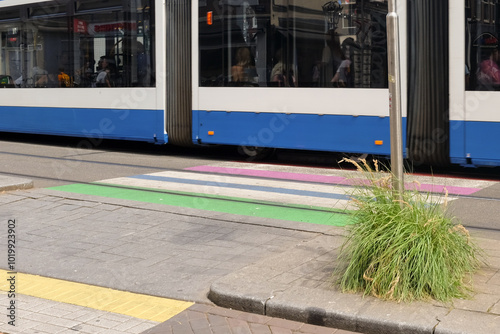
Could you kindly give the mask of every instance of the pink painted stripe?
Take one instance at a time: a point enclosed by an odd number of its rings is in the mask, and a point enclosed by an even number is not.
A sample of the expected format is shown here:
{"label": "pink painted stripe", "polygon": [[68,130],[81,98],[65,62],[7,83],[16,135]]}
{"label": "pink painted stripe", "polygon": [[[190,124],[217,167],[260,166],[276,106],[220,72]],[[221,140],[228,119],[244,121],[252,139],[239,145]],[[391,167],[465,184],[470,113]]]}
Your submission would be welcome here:
{"label": "pink painted stripe", "polygon": [[222,167],[204,166],[198,166],[196,167],[185,168],[186,170],[219,173],[234,175],[254,176],[261,177],[279,179],[314,182],[332,184],[348,184],[347,179],[343,177],[334,176],[330,176],[284,172],[269,171]]}
{"label": "pink painted stripe", "polygon": [[428,184],[421,184],[419,188],[411,184],[404,185],[406,189],[412,189],[412,190],[417,188],[418,190],[423,191],[435,193],[445,193],[447,190],[450,195],[470,195],[482,189],[480,188],[461,187],[455,186],[448,186]]}
{"label": "pink painted stripe", "polygon": [[[358,179],[349,179],[344,177],[336,176],[319,175],[298,173],[258,170],[235,168],[210,166],[204,165],[205,166],[200,166],[185,168],[185,170],[235,175],[252,176],[277,179],[323,183],[327,184],[350,185],[364,183],[365,181]],[[434,193],[443,193],[447,190],[450,195],[470,195],[482,189],[476,188],[427,184],[421,184],[418,190],[422,191],[426,191]],[[416,184],[408,184],[404,186],[407,189],[416,189]]]}

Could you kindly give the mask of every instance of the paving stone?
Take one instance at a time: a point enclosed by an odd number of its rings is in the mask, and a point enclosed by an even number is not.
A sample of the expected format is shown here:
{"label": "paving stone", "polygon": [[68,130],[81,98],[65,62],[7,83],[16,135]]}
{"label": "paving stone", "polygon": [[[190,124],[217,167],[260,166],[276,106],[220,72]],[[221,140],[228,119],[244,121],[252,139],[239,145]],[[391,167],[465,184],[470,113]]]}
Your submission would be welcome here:
{"label": "paving stone", "polygon": [[462,299],[454,300],[453,304],[454,308],[479,312],[489,312],[493,307],[500,299],[500,295],[489,294],[479,293],[471,297],[471,299]]}
{"label": "paving stone", "polygon": [[121,322],[100,317],[98,318],[97,318],[87,321],[88,324],[93,325],[97,327],[102,327],[107,329],[116,327],[117,326],[121,324],[123,322]]}
{"label": "paving stone", "polygon": [[209,328],[201,328],[197,329],[193,329],[194,334],[212,334],[212,330]]}
{"label": "paving stone", "polygon": [[[72,312],[67,314],[62,317],[65,319],[69,319],[71,320],[76,319],[89,314],[92,313],[89,309],[77,306],[75,307],[74,307]],[[69,304],[62,304],[67,306]],[[75,306],[73,305],[69,305],[70,306]]]}
{"label": "paving stone", "polygon": [[55,318],[59,318],[70,313],[72,313],[71,312],[67,310],[63,310],[55,308],[53,307],[55,306],[51,306],[51,307],[43,309],[38,311],[38,313],[44,314],[55,317]]}
{"label": "paving stone", "polygon": [[73,320],[57,317],[53,317],[52,319],[47,322],[50,324],[57,325],[66,328],[70,328],[79,324],[81,322],[74,320]]}
{"label": "paving stone", "polygon": [[138,334],[139,334],[147,330],[156,325],[158,324],[151,321],[148,322],[142,322],[139,324],[127,330],[129,333]]}
{"label": "paving stone", "polygon": [[227,318],[227,322],[231,329],[233,333],[244,334],[251,334],[251,331],[249,326],[247,322],[239,319],[231,318]]}
{"label": "paving stone", "polygon": [[211,324],[205,315],[203,318],[191,319],[186,319],[185,321],[189,322],[189,324],[192,330],[195,331],[198,329],[204,328],[208,328],[212,325]]}
{"label": "paving stone", "polygon": [[54,325],[48,323],[44,323],[31,328],[36,331],[37,330],[44,332],[49,333],[57,334],[65,330],[66,328],[60,326]]}
{"label": "paving stone", "polygon": [[111,320],[116,322],[119,324],[121,324],[127,322],[131,317],[120,314],[114,313],[105,313],[104,315],[100,316],[100,319]]}
{"label": "paving stone", "polygon": [[270,330],[271,330],[272,334],[292,334],[292,330],[291,329],[275,326],[269,326]]}
{"label": "paving stone", "polygon": [[[224,326],[212,326],[211,329],[214,334],[236,334],[238,333],[234,333],[228,325]],[[174,332],[175,334],[175,331]]]}
{"label": "paving stone", "polygon": [[50,323],[53,317],[45,314],[35,313],[36,311],[30,315],[31,319],[32,320],[37,321],[41,323]]}
{"label": "paving stone", "polygon": [[96,313],[92,312],[85,312],[81,314],[81,315],[74,319],[80,322],[87,323],[92,321],[98,317],[100,316]]}
{"label": "paving stone", "polygon": [[249,323],[249,325],[250,329],[253,334],[272,334],[270,327],[267,325],[266,325],[259,323]]}
{"label": "paving stone", "polygon": [[123,332],[118,330],[112,329],[107,329],[103,331],[99,334],[123,334]]}
{"label": "paving stone", "polygon": [[259,324],[259,325],[263,324],[267,324],[272,318],[262,315],[250,313],[243,312],[239,312],[241,313],[235,315],[238,319],[246,321],[252,325],[253,324]]}
{"label": "paving stone", "polygon": [[[338,333],[338,330],[336,329],[320,326],[316,326],[309,324],[304,324],[300,327],[299,332],[303,333],[318,334],[327,334]],[[344,333],[353,333],[351,332],[347,332],[347,331]]]}
{"label": "paving stone", "polygon": [[43,322],[37,321],[29,318],[29,317],[25,318],[20,315],[19,319],[16,320],[16,325],[14,328],[13,326],[8,324],[9,323],[3,323],[0,327],[0,331],[5,330],[3,331],[10,332],[11,332],[15,330],[17,331],[21,331],[30,329],[38,326],[44,324]]}
{"label": "paving stone", "polygon": [[500,315],[500,298],[488,311],[489,313],[494,314]]}
{"label": "paving stone", "polygon": [[227,321],[227,317],[219,315],[213,314],[208,314],[207,316],[208,322],[212,327],[225,326],[229,325],[228,324]]}
{"label": "paving stone", "polygon": [[[131,318],[123,322],[115,327],[113,329],[129,333],[133,333],[131,332],[128,331],[134,328],[135,328],[145,321],[139,319]],[[158,324],[150,324],[150,328],[156,325]],[[137,329],[132,331],[135,333],[136,331],[137,333]]]}
{"label": "paving stone", "polygon": [[73,330],[77,332],[79,332],[91,334],[98,334],[102,332],[104,328],[91,325],[85,323],[81,323],[83,324],[80,324],[71,328]]}
{"label": "paving stone", "polygon": [[278,318],[272,318],[267,324],[267,325],[276,327],[280,327],[285,328],[296,331],[300,329],[301,328],[303,324],[299,322],[292,321]]}

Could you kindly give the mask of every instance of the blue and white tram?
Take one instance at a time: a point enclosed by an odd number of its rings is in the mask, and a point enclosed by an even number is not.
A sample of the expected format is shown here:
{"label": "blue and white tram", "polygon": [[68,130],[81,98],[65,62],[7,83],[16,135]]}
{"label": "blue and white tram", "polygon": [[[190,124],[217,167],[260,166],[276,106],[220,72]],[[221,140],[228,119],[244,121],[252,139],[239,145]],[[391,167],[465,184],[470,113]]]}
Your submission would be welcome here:
{"label": "blue and white tram", "polygon": [[[387,77],[386,0],[185,0],[2,0],[0,4],[0,86],[10,89],[0,89],[0,131],[146,141],[181,145],[198,144],[220,144],[239,145],[246,148],[261,147],[332,151],[389,155],[389,99]],[[416,163],[478,165],[500,165],[500,152],[497,135],[500,131],[500,117],[496,111],[500,96],[500,78],[485,73],[498,70],[498,39],[500,16],[498,0],[460,0],[454,1],[406,0],[396,2],[400,19],[403,124],[406,156]]]}

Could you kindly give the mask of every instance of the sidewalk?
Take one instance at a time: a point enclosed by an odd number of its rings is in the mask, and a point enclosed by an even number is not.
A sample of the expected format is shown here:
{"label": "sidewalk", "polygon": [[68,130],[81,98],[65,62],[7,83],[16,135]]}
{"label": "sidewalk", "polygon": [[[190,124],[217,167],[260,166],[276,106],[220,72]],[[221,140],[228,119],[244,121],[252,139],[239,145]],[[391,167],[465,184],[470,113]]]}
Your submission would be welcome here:
{"label": "sidewalk", "polygon": [[157,326],[142,333],[143,334],[217,334],[221,333],[234,334],[355,334],[355,333],[343,330],[316,326],[308,324],[282,319],[248,313],[202,304],[196,304],[185,311],[177,315],[165,322]]}
{"label": "sidewalk", "polygon": [[473,297],[469,300],[455,300],[452,305],[446,305],[436,302],[420,302],[408,304],[382,301],[374,297],[340,293],[334,285],[331,278],[339,248],[344,240],[342,228],[338,228],[336,234],[323,234],[312,240],[306,241],[281,254],[266,259],[228,275],[212,284],[209,297],[217,305],[275,317],[282,317],[293,320],[366,333],[396,334],[400,333],[469,334],[500,333],[500,201],[491,200],[500,198],[500,183],[495,183],[482,190],[474,193],[475,199],[465,197],[456,199],[450,203],[450,212],[467,226],[478,245],[485,251],[489,267],[484,267],[473,277],[474,285]]}
{"label": "sidewalk", "polygon": [[444,305],[434,302],[416,302],[408,304],[382,301],[370,296],[364,298],[357,294],[345,294],[338,291],[331,281],[330,276],[334,269],[337,252],[343,240],[340,230],[338,235],[324,235],[303,243],[281,254],[244,268],[225,277],[212,284],[209,297],[216,305],[274,317],[281,317],[302,322],[366,333],[398,334],[403,333],[428,333],[443,334],[468,333],[487,334],[500,333],[500,248],[498,240],[478,239],[478,243],[489,253],[491,267],[482,269],[474,278],[475,284],[475,294],[473,300],[455,300],[453,305]]}
{"label": "sidewalk", "polygon": [[[463,198],[452,202],[454,213],[462,219],[464,225],[476,226],[478,222],[489,222],[491,230],[472,230],[479,244],[488,254],[490,267],[482,269],[474,278],[475,297],[470,300],[455,300],[452,306],[431,302],[400,304],[381,301],[371,297],[340,293],[332,284],[330,276],[335,266],[334,259],[343,240],[344,228],[311,226],[309,231],[287,232],[276,238],[269,233],[279,233],[266,227],[260,234],[267,242],[271,256],[261,256],[268,253],[253,253],[258,245],[239,251],[243,259],[246,251],[247,256],[241,264],[230,263],[223,269],[221,264],[229,259],[220,257],[217,262],[206,259],[213,266],[202,271],[206,274],[199,280],[212,280],[208,297],[211,301],[220,306],[275,318],[283,318],[299,322],[281,326],[273,334],[283,333],[287,326],[297,327],[287,329],[293,332],[322,334],[347,332],[307,327],[304,323],[367,333],[424,333],[451,334],[500,333],[500,239],[498,230],[500,213],[500,202]],[[195,216],[201,213],[193,209],[185,209],[167,206],[143,205],[138,208],[132,207],[131,202],[85,196],[67,195],[59,200],[60,212],[72,210],[71,206],[80,208],[71,214],[76,223],[84,215],[97,208],[102,211],[92,213],[92,219],[121,219],[133,212],[139,217],[138,209],[148,217],[165,217],[169,211],[173,219],[179,219],[175,211],[185,214],[186,223],[202,223],[201,218]],[[150,334],[165,333],[220,333],[230,333],[227,329],[215,332],[211,323],[196,329],[191,323],[188,327],[181,328],[174,324],[185,323],[185,319],[208,318],[207,313],[224,317],[226,322],[235,325],[229,328],[233,333],[245,333],[264,334],[263,328],[270,329],[269,319],[256,316],[247,321],[247,326],[229,319],[241,319],[243,313],[228,313],[212,306],[195,305],[195,307],[146,332]],[[123,272],[114,273],[116,287],[128,291],[140,289],[133,283],[148,272],[143,269],[152,268],[163,261],[159,258],[146,265],[142,263],[136,276]],[[143,256],[141,262],[147,260],[147,253],[156,248],[153,242],[138,249],[130,250],[130,254],[120,259],[115,254],[113,261],[132,263],[135,256]],[[155,285],[160,285],[166,279],[169,284],[179,279],[168,273],[154,279],[149,286],[141,286],[147,293],[156,294]],[[103,272],[91,271],[82,275],[92,284],[106,284],[108,277]],[[54,192],[42,189],[31,192],[31,204],[36,208],[41,198],[55,197]],[[69,264],[66,272],[62,271],[57,274],[69,280],[72,271],[84,266],[84,262],[80,259]],[[477,193],[486,197],[500,198],[500,186],[496,184]],[[29,263],[34,273],[42,274],[47,266],[56,265],[58,259],[49,259],[46,267]],[[226,214],[211,214],[206,220],[221,219],[230,221],[236,217]],[[174,292],[173,298],[195,300],[182,291]],[[127,220],[121,225],[133,230],[148,220],[141,221],[134,225]],[[204,287],[200,286],[196,302],[210,303],[203,296]],[[239,218],[251,225],[259,223],[263,219]],[[202,266],[202,252],[196,252],[200,259],[190,263],[195,266]],[[180,244],[186,242],[193,230],[186,231],[184,240],[177,240]],[[191,276],[184,276],[188,283],[201,284]],[[26,189],[26,180],[18,180],[19,188]],[[167,261],[160,269],[164,271],[173,266]],[[9,177],[10,188],[16,182]],[[267,325],[263,327],[256,326],[263,322]],[[211,226],[206,223],[204,232]],[[71,243],[65,244],[70,249]],[[47,230],[45,234],[54,232]],[[115,243],[114,247],[122,247]],[[144,241],[149,239],[144,235]]]}

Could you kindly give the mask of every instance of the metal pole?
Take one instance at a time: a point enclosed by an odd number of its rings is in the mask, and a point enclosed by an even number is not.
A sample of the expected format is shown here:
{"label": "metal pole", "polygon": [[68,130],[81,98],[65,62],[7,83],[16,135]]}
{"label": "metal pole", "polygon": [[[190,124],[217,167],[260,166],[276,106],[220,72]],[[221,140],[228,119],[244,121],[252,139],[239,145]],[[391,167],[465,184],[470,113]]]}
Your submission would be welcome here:
{"label": "metal pole", "polygon": [[398,16],[396,10],[396,0],[388,0],[388,13],[386,18],[387,24],[388,65],[389,98],[390,110],[390,130],[391,152],[391,161],[392,183],[393,189],[398,195],[401,201],[404,189],[403,156],[402,131],[401,91],[400,61]]}

